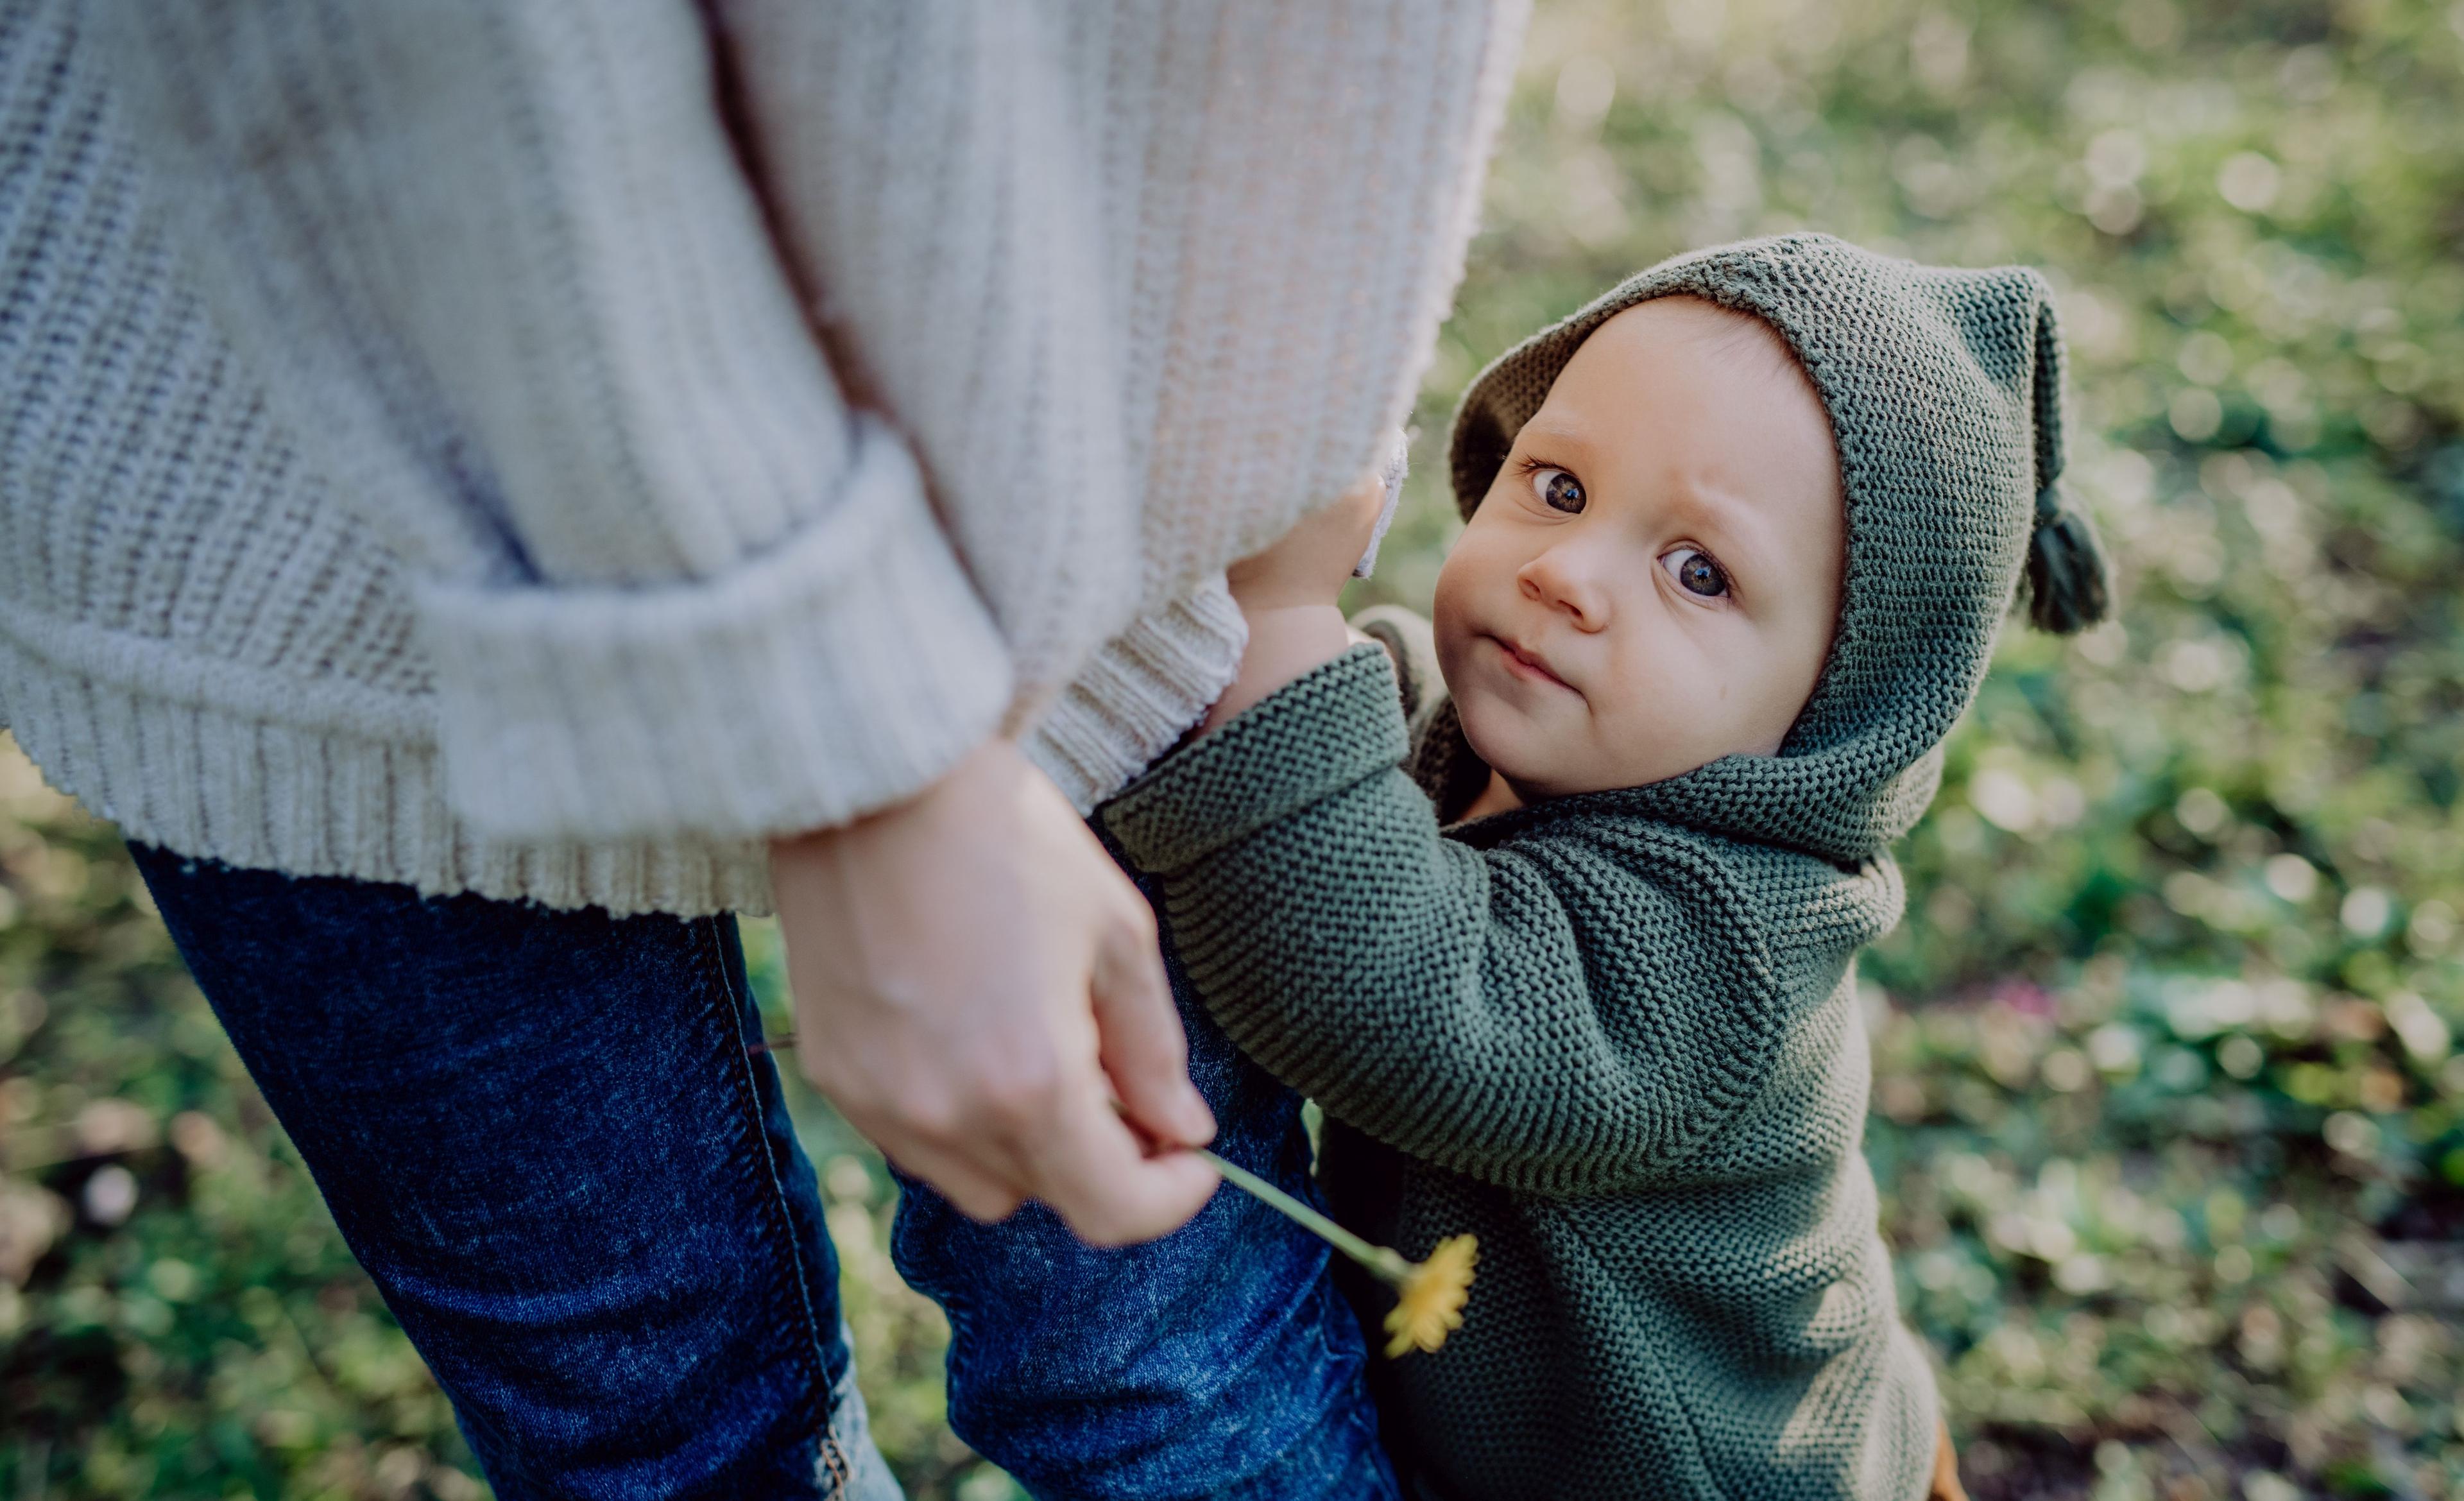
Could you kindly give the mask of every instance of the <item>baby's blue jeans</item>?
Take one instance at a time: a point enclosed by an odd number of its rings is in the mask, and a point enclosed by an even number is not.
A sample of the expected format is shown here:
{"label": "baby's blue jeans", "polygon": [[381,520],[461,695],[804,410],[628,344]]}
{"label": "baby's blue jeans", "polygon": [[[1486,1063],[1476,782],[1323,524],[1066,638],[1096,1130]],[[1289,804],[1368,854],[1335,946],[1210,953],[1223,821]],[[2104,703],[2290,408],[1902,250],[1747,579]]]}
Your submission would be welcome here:
{"label": "baby's blue jeans", "polygon": [[137,846],[134,856],[190,969],[323,1194],[344,1237],[442,1385],[499,1500],[829,1497],[892,1501],[900,1494],[869,1437],[841,1331],[836,1267],[811,1169],[793,1134],[770,1056],[747,1048],[761,1036],[733,918],[611,917],[471,898],[423,899],[407,887],[246,872]]}
{"label": "baby's blue jeans", "polygon": [[[954,1430],[1045,1501],[1177,1501],[1206,1496],[1252,1501],[1391,1501],[1397,1493],[1364,1382],[1364,1336],[1351,1309],[1330,1281],[1326,1245],[1227,1183],[1183,1229],[1142,1247],[1096,1250],[1076,1240],[1050,1211],[1033,1203],[997,1225],[973,1223],[927,1186],[906,1181],[891,1247],[905,1279],[938,1301],[950,1316],[949,1411]],[[1192,1077],[1217,1115],[1217,1152],[1322,1208],[1298,1097],[1241,1054],[1190,994],[1166,940],[1166,960],[1189,1039]]]}

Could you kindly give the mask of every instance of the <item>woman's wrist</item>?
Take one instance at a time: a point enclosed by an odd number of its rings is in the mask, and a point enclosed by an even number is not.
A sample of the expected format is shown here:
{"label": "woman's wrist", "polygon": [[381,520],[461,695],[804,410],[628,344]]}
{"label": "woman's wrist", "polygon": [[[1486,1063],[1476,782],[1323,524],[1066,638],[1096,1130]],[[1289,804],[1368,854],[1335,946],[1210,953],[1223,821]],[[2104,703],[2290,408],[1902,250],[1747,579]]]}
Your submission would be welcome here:
{"label": "woman's wrist", "polygon": [[1198,733],[1209,732],[1317,667],[1342,654],[1353,643],[1353,637],[1338,605],[1331,603],[1289,604],[1256,607],[1244,601],[1243,607],[1250,634],[1235,679],[1208,713]]}

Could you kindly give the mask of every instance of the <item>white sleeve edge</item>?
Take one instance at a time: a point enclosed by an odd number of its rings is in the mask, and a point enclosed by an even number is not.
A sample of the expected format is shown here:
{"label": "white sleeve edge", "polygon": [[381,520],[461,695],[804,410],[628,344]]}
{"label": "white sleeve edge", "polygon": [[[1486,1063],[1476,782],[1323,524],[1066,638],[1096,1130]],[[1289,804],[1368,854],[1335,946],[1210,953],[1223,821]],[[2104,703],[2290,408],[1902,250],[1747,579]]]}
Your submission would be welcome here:
{"label": "white sleeve edge", "polygon": [[1097,651],[1023,738],[1023,750],[1084,813],[1129,783],[1199,720],[1236,675],[1247,637],[1246,625],[1220,572],[1203,581],[1193,592],[1134,622]]}
{"label": "white sleeve edge", "polygon": [[722,575],[631,588],[480,585],[430,581],[415,588],[422,639],[435,662],[448,804],[480,833],[502,840],[596,840],[685,834],[712,837],[777,835],[841,824],[916,791],[995,733],[1012,693],[1012,672],[1000,630],[950,550],[906,447],[879,422],[859,417],[852,469],[825,517]]}

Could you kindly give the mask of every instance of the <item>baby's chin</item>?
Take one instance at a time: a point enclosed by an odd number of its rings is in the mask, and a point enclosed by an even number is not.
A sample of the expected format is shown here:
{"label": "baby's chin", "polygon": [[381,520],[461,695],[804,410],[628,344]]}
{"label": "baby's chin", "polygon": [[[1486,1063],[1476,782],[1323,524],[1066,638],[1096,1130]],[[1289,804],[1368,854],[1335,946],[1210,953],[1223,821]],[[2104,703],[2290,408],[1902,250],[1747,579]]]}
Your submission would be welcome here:
{"label": "baby's chin", "polygon": [[1542,725],[1521,708],[1475,690],[1456,696],[1456,710],[1465,739],[1484,763],[1503,776],[1524,801],[1569,795],[1574,791],[1602,789],[1607,784],[1593,785],[1570,753],[1575,748],[1563,729]]}

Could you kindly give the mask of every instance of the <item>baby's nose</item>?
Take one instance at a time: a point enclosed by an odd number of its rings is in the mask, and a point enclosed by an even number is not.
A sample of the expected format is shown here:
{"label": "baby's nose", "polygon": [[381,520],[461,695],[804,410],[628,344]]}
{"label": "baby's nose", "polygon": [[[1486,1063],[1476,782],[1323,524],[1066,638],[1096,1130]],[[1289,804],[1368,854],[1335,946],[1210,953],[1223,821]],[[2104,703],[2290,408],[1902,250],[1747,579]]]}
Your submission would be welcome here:
{"label": "baby's nose", "polygon": [[1611,616],[1611,593],[1586,559],[1568,555],[1574,550],[1561,547],[1546,551],[1520,570],[1517,583],[1526,598],[1567,614],[1577,629],[1593,632],[1605,629]]}

